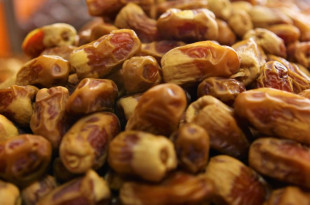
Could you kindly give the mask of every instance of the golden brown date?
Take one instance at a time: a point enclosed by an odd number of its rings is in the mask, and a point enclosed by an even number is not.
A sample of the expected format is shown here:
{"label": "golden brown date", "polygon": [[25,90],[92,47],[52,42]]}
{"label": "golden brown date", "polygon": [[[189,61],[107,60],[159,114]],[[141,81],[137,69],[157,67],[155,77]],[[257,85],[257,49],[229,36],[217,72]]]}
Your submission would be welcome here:
{"label": "golden brown date", "polygon": [[173,39],[189,41],[215,40],[217,39],[218,35],[218,26],[216,22],[214,13],[207,9],[185,10],[174,9],[170,9],[162,14],[157,21],[157,26],[159,34],[165,39]]}
{"label": "golden brown date", "polygon": [[208,4],[207,5],[208,9],[214,12],[215,16],[218,18],[226,20],[230,17],[231,13],[231,4],[230,0],[208,0]]}
{"label": "golden brown date", "polygon": [[48,167],[49,163],[51,159],[51,154],[52,150],[51,145],[48,140],[42,137],[37,135],[23,134],[24,135],[19,135],[0,142],[0,177],[19,186],[23,186],[27,185],[32,182],[44,175]]}
{"label": "golden brown date", "polygon": [[220,204],[241,205],[260,205],[264,202],[266,198],[268,193],[268,189],[265,181],[254,171],[248,167],[238,160],[229,156],[223,155],[219,155],[211,158],[206,170],[206,177],[215,184],[215,193],[225,202]]}
{"label": "golden brown date", "polygon": [[299,29],[300,33],[300,40],[304,42],[305,41],[309,41],[310,39],[310,26],[309,21],[307,15],[304,14],[300,12],[296,12],[292,9],[287,9],[282,11],[286,12],[284,13],[287,15],[292,19],[295,26]]}
{"label": "golden brown date", "polygon": [[251,19],[249,15],[246,11],[242,10],[233,10],[231,15],[227,21],[232,30],[233,30],[238,37],[242,38],[249,30],[253,29],[253,25]]}
{"label": "golden brown date", "polygon": [[266,28],[274,33],[283,40],[286,45],[293,43],[297,41],[298,41],[299,37],[300,37],[300,33],[299,29],[295,26],[290,24],[275,24],[277,25],[273,25]]}
{"label": "golden brown date", "polygon": [[21,205],[22,201],[21,202],[20,192],[18,188],[13,184],[3,181],[0,180],[0,204],[3,205]]}
{"label": "golden brown date", "polygon": [[127,96],[120,98],[117,102],[118,114],[123,117],[126,119],[124,120],[128,120],[132,114],[133,114],[136,107],[142,94],[136,94],[131,96]]}
{"label": "golden brown date", "polygon": [[67,205],[80,204],[94,205],[98,204],[103,203],[108,199],[109,199],[111,194],[108,186],[105,180],[99,176],[95,171],[89,170],[83,177],[76,179],[66,183],[59,187],[58,187],[51,192],[40,200],[36,205]]}
{"label": "golden brown date", "polygon": [[232,30],[226,22],[222,20],[218,19],[216,19],[216,20],[218,27],[218,36],[216,40],[221,44],[230,46],[236,42],[236,36]]}
{"label": "golden brown date", "polygon": [[107,155],[107,149],[109,144],[113,137],[117,135],[120,130],[119,120],[118,120],[117,116],[112,113],[104,112],[97,112],[99,113],[92,114],[82,118],[76,122],[64,136],[61,142],[59,150],[60,157],[63,163],[68,170],[73,173],[84,173],[88,170],[92,168],[97,169],[101,167],[105,162]]}
{"label": "golden brown date", "polygon": [[244,40],[236,43],[232,47],[237,53],[240,58],[240,71],[230,77],[234,78],[244,83],[245,87],[246,86],[252,83],[258,76],[261,71],[261,66],[263,66],[266,62],[266,56],[264,52],[260,46],[258,46],[256,42],[252,39],[247,39],[249,40]]}
{"label": "golden brown date", "polygon": [[243,92],[237,96],[234,106],[236,114],[247,121],[261,133],[267,135],[276,136],[282,138],[290,139],[307,144],[310,144],[310,109],[310,100],[299,95],[271,88],[260,88]]}
{"label": "golden brown date", "polygon": [[66,130],[65,107],[67,101],[69,96],[69,92],[67,88],[59,86],[58,87],[54,87],[47,89],[46,88],[39,90],[36,96],[36,100],[33,107],[34,107],[33,113],[31,117],[30,123],[30,127],[34,134],[43,136],[51,142],[53,149],[57,150],[63,135],[64,135]]}
{"label": "golden brown date", "polygon": [[109,16],[117,14],[122,7],[129,3],[135,3],[139,5],[144,9],[145,9],[147,12],[154,3],[154,0],[103,0],[105,1],[99,0],[86,0],[87,5],[88,9],[90,15],[95,16]]}
{"label": "golden brown date", "polygon": [[283,40],[275,34],[272,32],[266,29],[260,28],[256,28],[256,29],[248,31],[244,36],[243,39],[248,39],[253,38],[256,43],[260,46],[262,47],[266,54],[270,54],[279,56],[285,58],[287,54],[286,53],[286,48]]}
{"label": "golden brown date", "polygon": [[173,141],[180,165],[186,170],[192,173],[196,173],[202,170],[206,167],[208,161],[209,155],[210,140],[207,132],[201,127],[197,125],[192,123],[188,123],[181,126],[175,134],[173,135],[171,140]]}
{"label": "golden brown date", "polygon": [[[76,47],[77,46],[67,45],[63,45],[65,46],[61,46],[49,48],[45,49],[41,54],[42,55],[55,56],[55,55],[60,57],[68,61],[71,53]],[[70,73],[73,73],[74,71],[73,67],[70,66]]]}
{"label": "golden brown date", "polygon": [[284,65],[277,61],[270,61],[261,67],[261,72],[256,81],[257,81],[257,87],[268,87],[286,91],[290,92],[294,92],[293,82],[292,78],[288,75],[288,70]]}
{"label": "golden brown date", "polygon": [[156,40],[158,37],[157,27],[156,24],[156,20],[149,18],[144,12],[142,8],[137,5],[133,3],[129,3],[124,7],[122,9],[118,14],[116,17],[115,21],[115,25],[119,28],[128,28],[134,30],[137,34],[139,38],[142,42],[148,42]]}
{"label": "golden brown date", "polygon": [[295,61],[300,64],[306,67],[306,68],[310,68],[310,42],[296,42],[295,44],[291,44],[288,48],[287,53],[288,51],[288,56],[290,59],[291,60]]}
{"label": "golden brown date", "polygon": [[288,187],[281,188],[273,191],[267,201],[265,201],[264,205],[308,205],[310,202],[310,197],[309,192],[306,192],[302,190],[298,187],[292,186],[286,186]]}
{"label": "golden brown date", "polygon": [[197,89],[197,97],[201,97],[205,95],[210,95],[218,99],[227,104],[232,104],[237,96],[239,94],[244,91],[245,91],[245,87],[243,83],[235,79],[231,79],[216,77],[209,77],[202,81],[199,85]]}
{"label": "golden brown date", "polygon": [[278,8],[272,8],[265,6],[256,5],[252,7],[252,8],[249,12],[249,14],[253,23],[255,28],[261,27],[259,28],[265,28],[272,25],[279,24],[292,24],[292,20]]}
{"label": "golden brown date", "polygon": [[5,140],[11,137],[17,136],[18,134],[18,130],[16,126],[8,119],[3,115],[0,114],[0,140]]}
{"label": "golden brown date", "polygon": [[66,104],[66,111],[71,114],[78,115],[83,115],[88,114],[93,112],[113,110],[114,103],[118,95],[118,89],[116,85],[113,81],[108,79],[104,79],[84,78],[77,86],[73,93],[70,96]]}
{"label": "golden brown date", "polygon": [[157,6],[156,11],[157,9],[157,15],[162,15],[160,14],[164,13],[170,9],[174,8],[182,10],[187,10],[196,9],[207,8],[208,6],[208,0],[168,0],[170,1],[163,0],[163,1],[158,3]]}
{"label": "golden brown date", "polygon": [[211,180],[207,179],[207,177],[203,174],[195,176],[181,172],[177,172],[172,174],[159,184],[149,184],[141,182],[128,182],[123,185],[120,191],[120,197],[123,205],[129,205],[160,205],[179,205],[186,204],[197,205],[203,202],[207,202],[214,198],[214,186]]}
{"label": "golden brown date", "polygon": [[152,87],[160,83],[162,78],[161,75],[161,69],[155,58],[154,58],[150,56],[141,56],[137,57],[133,57],[125,61],[120,72],[121,72],[124,83],[125,90],[126,90],[128,94],[143,92]]}
{"label": "golden brown date", "polygon": [[174,84],[167,83],[165,84],[161,84],[153,87],[144,93],[141,97],[133,113],[129,119],[126,126],[125,130],[135,130],[146,131],[151,133],[160,135],[169,136],[172,132],[176,130],[182,115],[186,107],[186,98],[184,90],[180,87]]}
{"label": "golden brown date", "polygon": [[235,50],[229,47],[219,45],[211,41],[202,41],[195,43],[186,45],[175,48],[166,53],[162,58],[161,62],[163,73],[163,78],[165,82],[173,83],[184,86],[194,84],[202,80],[207,77],[228,77],[235,73],[239,70],[240,64],[239,57]]}
{"label": "golden brown date", "polygon": [[0,114],[2,114],[14,122],[23,127],[28,127],[33,110],[32,105],[32,101],[34,98],[38,90],[36,87],[32,86],[20,86],[14,85],[12,86],[4,89],[0,89]]}
{"label": "golden brown date", "polygon": [[114,30],[117,30],[118,28],[112,24],[105,22],[104,22],[102,18],[95,18],[82,27],[78,34],[79,36],[79,41],[78,45],[80,46],[89,43],[98,39],[101,37],[110,33]]}
{"label": "golden brown date", "polygon": [[145,180],[158,182],[158,181],[162,180],[169,171],[175,169],[177,165],[177,159],[173,144],[170,140],[163,136],[158,136],[150,134],[145,132],[137,131],[125,131],[116,136],[111,142],[109,146],[108,160],[109,164],[113,170],[120,174],[125,175],[137,176]]}
{"label": "golden brown date", "polygon": [[[61,46],[49,48],[45,49],[41,54],[42,55],[55,56],[55,55],[60,57],[68,61],[69,61],[70,56],[73,51],[76,47],[77,46],[65,45],[63,46]],[[75,73],[75,68],[73,66],[69,66],[70,72],[69,70],[69,74],[71,74]],[[68,82],[69,80],[69,75],[68,77]]]}
{"label": "golden brown date", "polygon": [[22,45],[22,48],[25,54],[33,58],[39,56],[45,49],[54,47],[61,46],[75,45],[76,41],[77,34],[75,28],[72,26],[68,24],[62,23],[54,23],[56,24],[47,25],[40,28],[38,28],[30,32],[25,38]]}
{"label": "golden brown date", "polygon": [[194,123],[200,126],[206,130],[210,137],[210,147],[222,153],[230,155],[239,158],[243,158],[247,152],[249,145],[249,143],[245,135],[238,125],[233,115],[232,109],[217,99],[209,95],[202,97],[190,104],[185,114],[185,118],[186,122]]}
{"label": "golden brown date", "polygon": [[290,183],[298,185],[303,187],[310,188],[310,179],[308,174],[310,170],[310,164],[309,159],[310,155],[310,151],[309,147],[304,146],[296,142],[291,140],[271,138],[262,138],[256,140],[251,144],[249,154],[249,165],[254,169],[260,173],[267,176],[274,178],[281,181]]}
{"label": "golden brown date", "polygon": [[43,55],[33,59],[25,64],[19,71],[16,76],[16,85],[32,85],[40,87],[47,87],[47,88],[58,85],[63,85],[67,82],[70,69],[70,65],[68,61],[58,56]]}
{"label": "golden brown date", "polygon": [[286,67],[288,71],[288,75],[292,80],[293,85],[294,89],[294,92],[297,93],[301,92],[302,90],[309,89],[310,87],[310,78],[309,71],[301,66],[290,62],[283,58],[277,56],[269,55],[268,54],[268,59],[272,61],[277,61],[279,62]]}
{"label": "golden brown date", "polygon": [[141,47],[140,55],[145,56],[153,56],[159,63],[161,60],[161,59],[164,55],[166,53],[170,50],[177,47],[185,45],[185,43],[181,41],[165,40],[161,40],[163,41],[156,41],[149,43],[143,43]]}
{"label": "golden brown date", "polygon": [[79,78],[92,77],[96,78],[105,76],[112,72],[121,63],[135,54],[140,50],[141,44],[139,39],[133,30],[125,29],[121,29],[113,31],[109,34],[102,37],[93,42],[84,45],[79,47],[72,52],[70,56],[70,61],[71,65],[75,68]]}
{"label": "golden brown date", "polygon": [[253,7],[253,6],[250,2],[246,1],[232,0],[231,3],[231,9],[234,11],[239,10],[243,10],[247,12],[248,13]]}
{"label": "golden brown date", "polygon": [[57,187],[57,183],[54,177],[48,175],[43,178],[35,182],[23,189],[21,194],[22,196],[23,201],[25,204],[26,205],[36,205],[37,203],[40,199],[48,194],[52,191]]}

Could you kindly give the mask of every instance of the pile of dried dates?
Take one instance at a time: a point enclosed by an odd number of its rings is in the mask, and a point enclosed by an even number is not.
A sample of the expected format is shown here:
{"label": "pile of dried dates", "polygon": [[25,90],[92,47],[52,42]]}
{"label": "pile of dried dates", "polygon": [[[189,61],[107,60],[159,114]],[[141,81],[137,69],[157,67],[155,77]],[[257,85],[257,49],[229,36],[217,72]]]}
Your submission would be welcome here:
{"label": "pile of dried dates", "polygon": [[22,47],[24,52],[30,59],[0,91],[0,205],[229,205],[310,205],[310,71],[310,14],[288,1],[254,0],[249,1],[203,0],[86,0],[90,15],[97,16],[79,31],[67,24],[58,23],[35,29],[25,37]]}

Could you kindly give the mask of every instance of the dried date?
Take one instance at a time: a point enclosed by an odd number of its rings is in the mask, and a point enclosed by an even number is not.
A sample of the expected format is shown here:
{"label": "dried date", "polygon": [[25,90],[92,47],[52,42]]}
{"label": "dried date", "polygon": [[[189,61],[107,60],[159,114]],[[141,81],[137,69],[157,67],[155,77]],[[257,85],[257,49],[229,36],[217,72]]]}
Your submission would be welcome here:
{"label": "dried date", "polygon": [[63,135],[64,135],[66,130],[65,107],[67,101],[69,96],[69,91],[63,87],[59,86],[57,87],[53,87],[49,89],[44,88],[44,89],[39,90],[36,96],[36,100],[33,107],[34,107],[33,113],[31,117],[30,123],[30,127],[34,134],[40,135],[44,137],[50,141],[53,147],[53,149],[57,150]]}
{"label": "dried date", "polygon": [[163,56],[161,62],[163,73],[163,78],[165,82],[173,83],[184,86],[191,85],[203,80],[207,77],[228,77],[235,73],[239,70],[240,66],[240,62],[239,57],[235,50],[229,47],[220,45],[211,41],[202,41],[172,49]]}
{"label": "dried date", "polygon": [[234,106],[236,114],[247,121],[256,129],[261,133],[267,135],[276,136],[282,138],[290,139],[307,144],[310,144],[310,100],[302,96],[284,91],[271,88],[260,88],[243,92],[237,96]]}
{"label": "dried date", "polygon": [[24,135],[19,135],[0,142],[0,177],[19,186],[25,186],[29,184],[43,176],[46,172],[51,159],[52,149],[51,145],[48,140],[42,137],[37,135],[23,134]]}
{"label": "dried date", "polygon": [[102,167],[105,162],[107,156],[107,152],[108,146],[113,137],[117,135],[120,130],[120,125],[117,116],[112,113],[104,112],[97,112],[99,113],[92,114],[82,118],[76,122],[64,136],[62,140],[60,145],[59,152],[61,160],[66,168],[71,172],[76,174],[83,173],[92,168],[95,169]]}
{"label": "dried date", "polygon": [[133,30],[125,29],[121,29],[113,31],[109,34],[102,37],[93,42],[81,46],[77,48],[71,53],[70,58],[70,64],[74,67],[79,78],[94,77],[94,78],[103,77],[109,74],[115,70],[117,66],[135,54],[140,50],[141,43],[135,32]]}

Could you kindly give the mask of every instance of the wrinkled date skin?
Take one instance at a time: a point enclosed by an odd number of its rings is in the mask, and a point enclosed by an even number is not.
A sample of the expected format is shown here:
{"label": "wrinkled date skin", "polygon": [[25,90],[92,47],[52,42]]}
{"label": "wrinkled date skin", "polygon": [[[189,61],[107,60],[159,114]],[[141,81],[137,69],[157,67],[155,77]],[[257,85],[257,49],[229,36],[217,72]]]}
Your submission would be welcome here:
{"label": "wrinkled date skin", "polygon": [[95,205],[101,203],[109,198],[110,198],[111,194],[108,186],[105,180],[99,176],[95,171],[89,170],[83,177],[76,179],[66,183],[59,187],[58,187],[51,192],[40,200],[36,205],[72,205],[77,204],[86,205]]}
{"label": "wrinkled date skin", "polygon": [[243,39],[248,39],[253,38],[256,43],[260,46],[262,47],[266,54],[270,54],[279,56],[285,58],[287,54],[286,53],[286,48],[283,40],[275,34],[272,32],[266,29],[260,28],[256,28],[256,29],[248,31],[244,36]]}
{"label": "wrinkled date skin", "polygon": [[223,204],[236,205],[260,205],[264,202],[267,197],[268,191],[267,185],[261,176],[238,160],[229,156],[223,155],[219,155],[210,159],[210,161],[206,169],[206,173],[207,178],[211,180],[215,185],[215,192],[225,203]]}
{"label": "wrinkled date skin", "polygon": [[43,136],[50,141],[54,149],[57,150],[63,135],[64,135],[66,130],[65,113],[65,106],[69,96],[69,92],[67,88],[58,86],[59,87],[53,87],[49,89],[44,88],[44,89],[39,90],[36,96],[36,100],[33,107],[34,107],[33,113],[31,117],[30,123],[30,127],[34,134]]}
{"label": "wrinkled date skin", "polygon": [[14,136],[17,136],[18,134],[18,130],[16,126],[8,119],[3,115],[0,114],[0,140],[4,140]]}
{"label": "wrinkled date skin", "polygon": [[42,137],[37,135],[23,134],[24,135],[19,135],[0,142],[0,177],[19,186],[24,186],[34,181],[42,176],[46,171],[50,162],[51,158],[52,150],[51,145],[49,141]]}
{"label": "wrinkled date skin", "polygon": [[4,181],[0,180],[0,204],[5,205],[21,205],[20,191],[19,190],[14,184],[8,183]]}
{"label": "wrinkled date skin", "polygon": [[149,132],[155,134],[161,135],[168,136],[177,129],[179,122],[184,111],[186,107],[187,102],[186,97],[184,90],[180,87],[174,84],[167,83],[165,84],[161,84],[153,87],[144,93],[141,97],[133,113],[129,119],[126,126],[125,130],[137,130]]}
{"label": "wrinkled date skin", "polygon": [[100,78],[105,76],[112,72],[116,67],[127,59],[131,57],[139,51],[141,46],[141,43],[135,32],[133,30],[125,29],[121,29],[113,31],[109,34],[102,37],[95,41],[88,44],[83,45],[79,47],[73,51],[70,57],[70,62],[73,67],[75,67],[78,77],[82,79],[88,77]]}
{"label": "wrinkled date skin", "polygon": [[238,95],[234,103],[235,112],[238,116],[246,120],[261,133],[267,135],[276,136],[282,138],[290,139],[310,145],[310,100],[299,95],[271,88],[260,88],[244,92]]}
{"label": "wrinkled date skin", "polygon": [[165,39],[174,39],[188,41],[216,40],[218,36],[218,26],[215,17],[214,13],[206,9],[188,10],[170,9],[160,16],[157,22],[157,26],[159,34]]}
{"label": "wrinkled date skin", "polygon": [[134,30],[137,34],[139,38],[142,42],[150,42],[156,40],[158,37],[157,27],[156,24],[156,20],[149,18],[144,12],[142,8],[135,4],[131,3],[129,3],[119,12],[115,20],[115,25],[119,28],[128,28]]}
{"label": "wrinkled date skin", "polygon": [[30,32],[25,38],[22,45],[22,48],[25,54],[33,58],[38,56],[46,49],[60,46],[64,46],[75,45],[76,41],[77,33],[74,27],[68,24],[62,23],[54,23],[56,24],[47,25],[40,28],[38,28]]}
{"label": "wrinkled date skin", "polygon": [[240,58],[240,71],[230,77],[234,78],[244,83],[245,85],[246,86],[252,83],[258,76],[260,74],[261,68],[266,62],[266,57],[264,52],[260,46],[258,46],[256,42],[252,39],[247,39],[249,40],[244,40],[236,43],[232,47],[237,53]]}
{"label": "wrinkled date skin", "polygon": [[71,114],[77,115],[81,115],[88,114],[94,112],[108,110],[113,110],[114,103],[118,95],[118,89],[116,85],[112,80],[104,79],[84,78],[77,86],[73,93],[70,96],[67,102],[66,107],[66,111]]}
{"label": "wrinkled date skin", "polygon": [[209,77],[202,81],[199,85],[197,89],[197,93],[198,97],[201,97],[205,95],[210,95],[214,97],[215,97],[223,102],[228,104],[232,104],[237,96],[237,95],[245,91],[245,87],[243,83],[235,79],[231,79],[216,77]]}
{"label": "wrinkled date skin", "polygon": [[25,205],[34,205],[43,197],[48,194],[52,191],[57,187],[57,183],[54,177],[47,175],[47,176],[35,182],[23,189],[21,194],[22,196],[23,202],[24,200]]}
{"label": "wrinkled date skin", "polygon": [[57,85],[64,85],[67,81],[70,70],[70,65],[68,61],[58,56],[42,55],[26,63],[19,71],[16,76],[16,85],[32,85],[40,87],[44,87],[48,88]]}
{"label": "wrinkled date skin", "polygon": [[286,60],[286,59],[277,56],[269,55],[268,56],[268,60],[272,61],[272,60],[280,62],[280,63],[286,67],[288,71],[288,75],[292,80],[293,88],[295,93],[299,93],[304,90],[310,88],[310,77],[308,74],[309,71],[306,69],[302,69],[301,66],[299,66]]}
{"label": "wrinkled date skin", "polygon": [[59,152],[61,160],[65,166],[70,172],[78,174],[79,173],[84,173],[88,170],[92,168],[97,169],[101,167],[104,163],[106,159],[107,155],[107,149],[109,144],[113,137],[117,135],[120,130],[120,125],[117,116],[112,113],[104,112],[97,112],[99,113],[92,114],[85,117],[76,122],[64,136],[61,142]]}
{"label": "wrinkled date skin", "polygon": [[290,183],[298,185],[302,187],[309,188],[310,186],[310,179],[309,174],[310,168],[310,164],[309,160],[310,156],[310,149],[294,141],[284,139],[268,138],[262,138],[252,142],[249,153],[249,165],[254,169],[264,175],[277,179],[281,181]]}
{"label": "wrinkled date skin", "polygon": [[275,61],[270,61],[265,64],[265,65],[261,67],[261,72],[259,76],[256,81],[257,81],[257,87],[268,87],[286,91],[290,92],[294,92],[293,82],[292,78],[290,78],[288,74],[288,70],[284,65],[279,62]]}
{"label": "wrinkled date skin", "polygon": [[271,193],[271,195],[268,200],[263,204],[266,205],[308,205],[310,202],[310,197],[309,192],[306,192],[302,190],[298,187],[292,186],[288,186],[283,188],[275,190]]}
{"label": "wrinkled date skin", "polygon": [[[69,61],[70,54],[72,53],[72,52],[76,47],[77,46],[65,45],[64,46],[60,46],[46,49],[40,54],[43,55],[55,55],[59,56],[64,59],[68,61]],[[72,67],[70,68],[70,73],[73,73],[74,71]]]}
{"label": "wrinkled date skin", "polygon": [[162,78],[161,77],[161,69],[155,58],[151,56],[143,56],[139,57],[133,57],[128,60],[125,61],[122,67],[121,72],[123,78],[124,84],[124,86],[128,94],[143,92],[152,87],[160,83]]}
{"label": "wrinkled date skin", "polygon": [[32,101],[34,98],[38,90],[39,89],[33,86],[20,86],[14,85],[10,87],[5,89],[0,89],[0,114],[2,114],[14,122],[23,127],[27,127],[29,126],[29,122],[33,111],[32,105]]}
{"label": "wrinkled date skin", "polygon": [[222,153],[230,155],[238,158],[242,158],[246,155],[249,145],[249,143],[245,135],[241,129],[238,125],[233,115],[232,109],[217,99],[209,95],[200,98],[196,101],[190,104],[186,111],[185,116],[186,122],[194,123],[200,126],[206,130],[210,137],[210,147]]}
{"label": "wrinkled date skin", "polygon": [[173,144],[170,140],[163,136],[158,136],[150,134],[145,132],[137,131],[125,131],[116,136],[112,141],[109,146],[109,150],[108,157],[109,164],[113,170],[120,174],[125,175],[137,176],[143,179],[150,181],[157,182],[161,180],[165,177],[167,172],[177,167],[177,160],[176,155]]}
{"label": "wrinkled date skin", "polygon": [[179,205],[188,204],[197,205],[203,202],[207,202],[214,198],[214,186],[211,180],[207,179],[207,177],[203,174],[195,176],[181,172],[176,172],[167,177],[165,180],[158,184],[149,184],[141,182],[128,182],[123,185],[120,191],[120,197],[123,205],[138,205],[142,204],[155,205]]}
{"label": "wrinkled date skin", "polygon": [[166,53],[162,58],[161,62],[163,73],[163,77],[165,82],[174,83],[180,85],[190,85],[198,82],[202,80],[207,77],[228,77],[235,73],[239,71],[240,63],[239,58],[235,50],[229,47],[220,45],[211,41],[203,41],[195,43],[186,45],[175,48]]}
{"label": "wrinkled date skin", "polygon": [[145,56],[153,56],[160,64],[161,59],[164,55],[166,53],[170,50],[177,47],[186,45],[185,44],[185,43],[181,41],[166,40],[162,40],[160,41],[156,41],[149,43],[143,43],[141,47],[140,55]]}
{"label": "wrinkled date skin", "polygon": [[210,141],[208,133],[201,127],[197,125],[192,123],[182,125],[174,136],[173,134],[172,140],[175,146],[176,152],[178,157],[179,163],[184,169],[192,173],[196,173],[202,170],[206,167],[208,161],[209,155]]}

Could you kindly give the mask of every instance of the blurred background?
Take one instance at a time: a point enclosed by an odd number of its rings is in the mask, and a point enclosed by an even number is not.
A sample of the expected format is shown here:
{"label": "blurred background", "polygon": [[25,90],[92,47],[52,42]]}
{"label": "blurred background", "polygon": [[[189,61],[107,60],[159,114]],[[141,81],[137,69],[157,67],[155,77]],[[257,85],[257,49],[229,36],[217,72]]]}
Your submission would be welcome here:
{"label": "blurred background", "polygon": [[[3,58],[13,56],[15,57],[21,54],[21,46],[23,39],[28,32],[38,27],[49,24],[59,22],[69,23],[78,29],[90,19],[85,1],[86,0],[0,0],[0,58]],[[0,65],[1,67],[1,60]]]}

